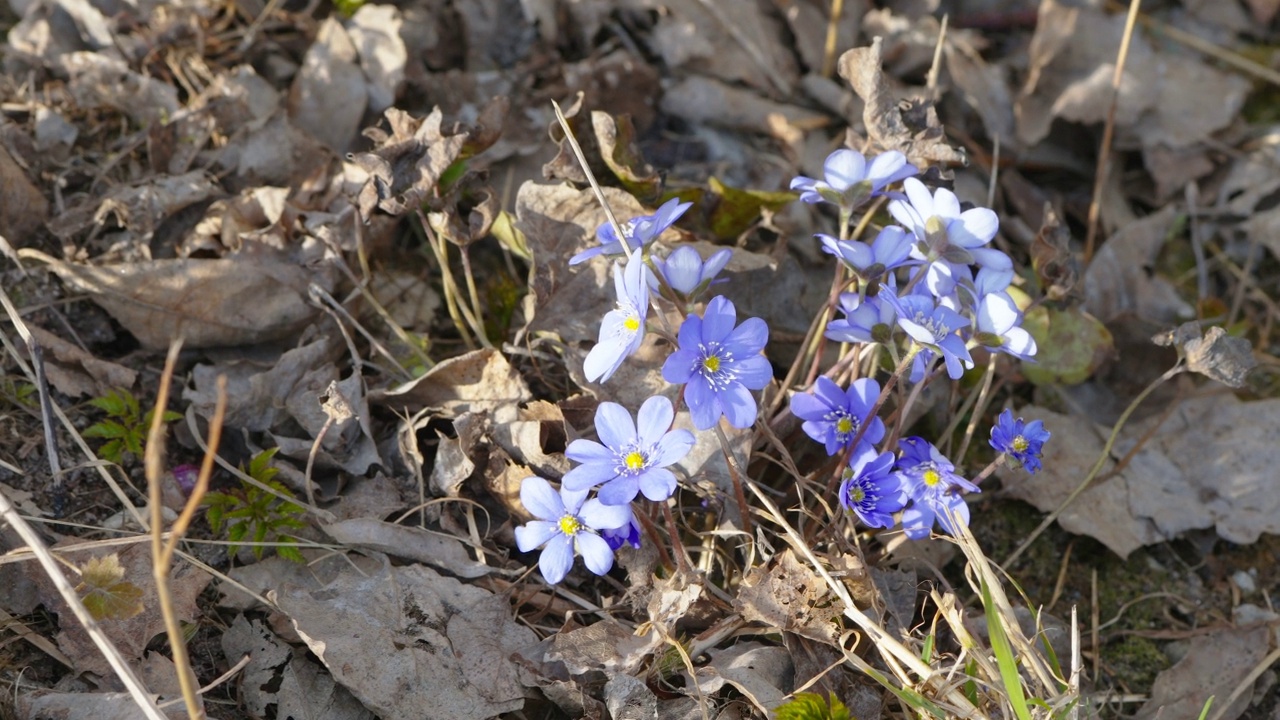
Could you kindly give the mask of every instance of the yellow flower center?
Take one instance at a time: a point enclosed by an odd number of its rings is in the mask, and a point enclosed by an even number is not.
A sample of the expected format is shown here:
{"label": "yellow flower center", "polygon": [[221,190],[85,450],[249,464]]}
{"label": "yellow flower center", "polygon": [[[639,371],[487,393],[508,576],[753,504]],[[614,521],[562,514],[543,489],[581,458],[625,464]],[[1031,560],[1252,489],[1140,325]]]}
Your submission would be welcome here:
{"label": "yellow flower center", "polygon": [[575,516],[571,515],[564,515],[559,522],[559,527],[564,534],[571,536],[576,534],[581,529],[581,524]]}
{"label": "yellow flower center", "polygon": [[850,490],[849,496],[852,503],[860,503],[866,498],[866,493],[862,487],[855,487]]}
{"label": "yellow flower center", "polygon": [[632,315],[626,318],[623,323],[624,328],[630,332],[634,332],[638,330],[640,326],[640,322],[637,316]]}
{"label": "yellow flower center", "polygon": [[941,480],[941,476],[936,469],[929,469],[923,475],[923,479],[926,485],[930,487],[936,486]]}
{"label": "yellow flower center", "polygon": [[625,456],[624,461],[628,469],[633,470],[640,470],[645,464],[645,458],[643,454],[637,451],[632,451]]}
{"label": "yellow flower center", "polygon": [[846,435],[853,431],[853,420],[849,417],[842,417],[837,421],[836,426],[837,431],[839,434]]}
{"label": "yellow flower center", "polygon": [[715,373],[719,370],[720,364],[720,358],[714,354],[704,359],[703,364],[704,368],[709,372]]}
{"label": "yellow flower center", "polygon": [[1029,442],[1023,435],[1018,435],[1013,440],[1011,444],[1013,448],[1016,452],[1023,452],[1027,450],[1029,446]]}

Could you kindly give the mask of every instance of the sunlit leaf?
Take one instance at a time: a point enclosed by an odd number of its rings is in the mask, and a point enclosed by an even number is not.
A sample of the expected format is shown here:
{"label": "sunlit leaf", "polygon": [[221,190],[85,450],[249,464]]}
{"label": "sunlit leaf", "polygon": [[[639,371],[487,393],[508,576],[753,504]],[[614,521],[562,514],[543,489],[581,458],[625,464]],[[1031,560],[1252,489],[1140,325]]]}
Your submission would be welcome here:
{"label": "sunlit leaf", "polygon": [[141,613],[144,607],[141,601],[143,590],[132,583],[124,580],[125,572],[119,561],[119,556],[115,553],[101,557],[90,558],[81,568],[81,582],[76,589],[81,595],[83,603],[93,617],[98,620],[112,619],[123,620]]}

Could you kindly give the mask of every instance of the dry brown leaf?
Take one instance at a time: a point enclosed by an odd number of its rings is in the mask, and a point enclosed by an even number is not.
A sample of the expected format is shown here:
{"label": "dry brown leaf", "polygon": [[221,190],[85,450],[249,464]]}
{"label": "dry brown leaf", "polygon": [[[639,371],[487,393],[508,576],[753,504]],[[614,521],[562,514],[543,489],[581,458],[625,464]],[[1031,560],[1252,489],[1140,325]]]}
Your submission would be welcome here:
{"label": "dry brown leaf", "polygon": [[708,651],[709,661],[696,669],[695,681],[701,691],[708,694],[717,692],[727,684],[742,692],[760,712],[767,716],[781,704],[794,688],[794,666],[790,654],[785,648],[754,642],[739,642],[726,649]]}
{"label": "dry brown leaf", "polygon": [[912,101],[904,107],[887,82],[882,68],[883,52],[881,39],[876,37],[871,46],[850,50],[841,55],[838,63],[839,75],[849,82],[853,89],[864,102],[863,119],[870,147],[863,149],[878,152],[894,150],[904,153],[910,161],[921,167],[933,164],[968,163],[963,152],[947,144],[942,127],[931,104],[921,100]]}
{"label": "dry brown leaf", "polygon": [[[191,205],[218,197],[224,193],[208,174],[201,170],[175,176],[161,175],[135,184],[119,186],[100,198],[90,198],[50,221],[48,230],[66,243],[84,231],[101,225],[109,219],[130,233],[134,244],[146,245],[159,224],[175,213]],[[138,254],[144,253],[143,258],[149,257],[149,250],[138,250]]]}
{"label": "dry brown leaf", "polygon": [[23,718],[57,718],[61,720],[137,720],[140,714],[138,705],[129,693],[62,693],[42,691],[19,694],[17,700],[18,710]]}
{"label": "dry brown leaf", "polygon": [[100,359],[76,345],[65,340],[34,325],[27,326],[41,349],[46,373],[50,383],[60,392],[72,398],[88,395],[95,397],[104,396],[109,390],[120,388],[127,389],[132,388],[138,372],[110,361]]}
{"label": "dry brown leaf", "polygon": [[1109,238],[1095,255],[1083,277],[1084,309],[1106,324],[1127,312],[1145,320],[1166,325],[1195,316],[1194,309],[1184,301],[1172,283],[1151,272],[1157,257],[1164,245],[1179,212],[1177,206],[1169,205],[1159,211],[1127,226]]}
{"label": "dry brown leaf", "polygon": [[1197,638],[1192,648],[1180,662],[1158,675],[1153,685],[1150,698],[1135,716],[1135,720],[1156,720],[1160,718],[1199,718],[1207,701],[1214,696],[1213,716],[1222,720],[1234,720],[1249,709],[1252,693],[1246,691],[1229,707],[1222,704],[1267,654],[1273,644],[1271,627],[1264,625],[1259,627],[1224,628]]}
{"label": "dry brown leaf", "polygon": [[[143,611],[126,619],[106,619],[99,621],[99,626],[111,639],[127,660],[141,659],[147,645],[155,635],[164,632],[165,628],[152,578],[152,564],[149,544],[139,543],[120,551],[118,557],[122,577],[136,580],[142,591],[141,600]],[[112,674],[109,664],[82,626],[78,623],[51,582],[37,564],[24,564],[28,572],[32,573],[46,608],[63,618],[56,640],[60,649],[75,662],[78,669],[104,675]],[[185,563],[179,563],[170,573],[169,581],[175,615],[183,622],[191,622],[198,617],[196,598],[211,579],[209,575]],[[68,550],[61,555],[73,563],[84,563],[94,556],[89,550]],[[73,543],[67,540],[59,545]]]}
{"label": "dry brown leaf", "polygon": [[499,569],[474,561],[463,544],[455,538],[436,532],[417,527],[398,525],[371,518],[355,518],[321,527],[325,533],[339,543],[353,548],[376,551],[400,558],[433,565],[459,577],[468,578],[478,578],[495,572]]}
{"label": "dry brown leaf", "polygon": [[835,619],[841,615],[840,603],[831,601],[827,587],[812,569],[798,560],[790,549],[785,549],[768,564],[754,567],[744,576],[741,589],[733,604],[744,619],[827,643],[836,643],[838,639]]}
{"label": "dry brown leaf", "polygon": [[1008,74],[1003,65],[988,63],[966,35],[948,34],[944,49],[948,73],[962,96],[982,120],[988,138],[993,142],[998,139],[1003,150],[1017,150],[1017,138],[1014,131],[1015,122],[1012,93],[1009,84]]}
{"label": "dry brown leaf", "polygon": [[667,5],[668,12],[661,14],[652,34],[652,43],[667,65],[673,68],[686,68],[731,83],[741,83],[776,97],[790,96],[799,75],[794,55],[783,42],[783,28],[768,10],[768,4],[754,0],[718,0],[714,2],[687,2]]}
{"label": "dry brown leaf", "polygon": [[365,111],[369,97],[364,74],[357,61],[357,51],[346,29],[334,17],[322,21],[315,41],[308,50],[291,87],[288,99],[289,116],[296,125],[338,153],[344,153],[355,138]]}
{"label": "dry brown leaf", "polygon": [[1248,373],[1257,365],[1252,353],[1252,344],[1245,338],[1229,336],[1221,326],[1213,326],[1202,336],[1199,322],[1189,322],[1168,333],[1164,333],[1153,338],[1153,342],[1159,345],[1179,345],[1179,353],[1186,358],[1188,369],[1233,387],[1243,387]]}
{"label": "dry brown leaf", "polygon": [[219,641],[225,657],[233,664],[246,655],[250,657],[238,680],[245,709],[254,716],[264,716],[268,705],[277,702],[276,695],[267,688],[278,687],[280,671],[292,656],[289,646],[283,642],[260,620],[249,620],[241,613],[222,634]]}
{"label": "dry brown leaf", "polygon": [[[1055,511],[1087,475],[1104,447],[1100,432],[1089,423],[1039,407],[1025,406],[1018,415],[1031,419],[1040,419],[1052,434],[1051,440],[1044,446],[1041,471],[1032,475],[1004,466],[996,471],[1009,496],[1030,503],[1043,512]],[[1108,477],[1088,488],[1058,516],[1058,523],[1069,532],[1092,536],[1122,557],[1145,545],[1157,543],[1167,539],[1152,520],[1134,516],[1129,506],[1129,487],[1123,477]],[[1115,462],[1109,459],[1100,472],[1107,476]]]}
{"label": "dry brown leaf", "polygon": [[259,343],[294,336],[313,322],[320,311],[308,301],[308,286],[314,283],[331,292],[332,284],[325,275],[266,255],[251,257],[239,255],[218,259],[196,260],[157,260],[102,267],[70,264],[26,248],[19,255],[45,261],[66,284],[88,295],[149,349],[165,349],[174,338],[183,337],[187,348],[221,347]]}
{"label": "dry brown leaf", "polygon": [[494,422],[509,422],[517,417],[519,405],[533,398],[524,381],[501,353],[490,349],[482,349],[440,362],[419,378],[389,390],[370,392],[370,403],[405,409],[412,414],[429,407],[437,411],[437,417],[454,418],[465,412],[487,412],[492,414]]}
{"label": "dry brown leaf", "polygon": [[140,126],[164,123],[181,109],[177,89],[172,85],[130,69],[124,60],[103,52],[71,52],[58,58],[61,70],[70,76],[70,93],[81,108],[110,107],[123,113]]}
{"label": "dry brown leaf", "polygon": [[381,113],[393,104],[399,89],[404,80],[407,50],[401,35],[403,20],[400,9],[391,5],[365,4],[358,8],[348,23],[349,38],[358,52],[360,65],[367,80],[368,108],[371,112]]}
{"label": "dry brown leaf", "polygon": [[196,414],[211,419],[217,402],[216,383],[219,376],[227,377],[228,403],[225,420],[227,426],[258,432],[268,431],[289,416],[279,399],[291,395],[295,386],[317,367],[332,366],[341,349],[334,338],[323,337],[301,346],[290,349],[279,355],[263,359],[242,354],[233,360],[216,364],[198,364],[192,369],[193,383],[183,393],[184,400],[188,401]]}
{"label": "dry brown leaf", "polygon": [[[559,632],[551,637],[545,656],[536,660],[563,664],[571,675],[580,675],[593,671],[601,671],[608,675],[629,674],[637,670],[648,656],[662,644],[656,632],[640,637],[613,621],[605,620],[585,627]],[[530,652],[521,653],[533,660]]]}
{"label": "dry brown leaf", "polygon": [[390,720],[481,720],[524,707],[524,692],[510,655],[538,642],[532,631],[512,620],[508,599],[440,575],[421,565],[393,567],[383,558],[379,567],[344,571],[319,591],[286,584],[275,594],[281,609],[291,617],[298,632],[337,680],[378,716]]}
{"label": "dry brown leaf", "polygon": [[[1109,15],[1097,7],[1053,0],[1043,1],[1030,49],[1031,68],[1017,103],[1018,135],[1026,145],[1034,145],[1048,135],[1053,119],[1060,118],[1081,123],[1103,123],[1112,105],[1114,65],[1125,23],[1124,13]],[[1196,143],[1230,123],[1237,116],[1250,84],[1239,76],[1217,70],[1200,59],[1154,49],[1141,31],[1133,34],[1116,105],[1117,147],[1161,145],[1177,149]]]}
{"label": "dry brown leaf", "polygon": [[302,651],[295,651],[293,658],[283,669],[282,677],[277,695],[277,717],[290,718],[297,720],[374,720],[374,715],[366,708],[345,688],[337,684],[329,673],[325,672],[315,663],[309,660]]}
{"label": "dry brown leaf", "polygon": [[781,116],[794,125],[813,126],[826,121],[826,116],[799,106],[787,104],[770,99],[750,90],[739,88],[713,78],[691,75],[676,82],[665,88],[661,101],[661,110],[695,124],[706,124],[729,129],[771,135],[771,116]]}
{"label": "dry brown leaf", "polygon": [[39,189],[28,179],[26,171],[1,143],[0,146],[0,236],[6,239],[15,249],[31,243],[33,234],[41,227],[48,214],[48,204]]}

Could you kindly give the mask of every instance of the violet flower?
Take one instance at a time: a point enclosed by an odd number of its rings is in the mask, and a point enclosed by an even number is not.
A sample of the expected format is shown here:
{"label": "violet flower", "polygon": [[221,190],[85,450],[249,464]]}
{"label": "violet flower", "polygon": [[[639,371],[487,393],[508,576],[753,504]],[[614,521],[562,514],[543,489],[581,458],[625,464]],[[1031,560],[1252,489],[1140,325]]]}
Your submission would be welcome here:
{"label": "violet flower", "polygon": [[638,216],[620,224],[628,244],[624,247],[610,223],[603,223],[597,230],[597,237],[602,244],[577,253],[569,261],[569,265],[576,265],[598,255],[617,255],[640,249],[654,240],[673,224],[691,207],[693,203],[681,203],[677,197],[665,202],[653,215]]}
{"label": "violet flower", "polygon": [[892,472],[894,465],[894,455],[890,453],[878,453],[867,445],[856,452],[843,472],[843,480],[839,490],[839,501],[846,511],[854,513],[867,527],[888,528],[894,525],[894,514],[905,506],[907,499],[901,476]]}
{"label": "violet flower", "polygon": [[671,401],[662,396],[654,396],[643,402],[635,422],[624,407],[616,403],[603,402],[598,406],[595,418],[596,431],[602,443],[580,438],[570,443],[565,453],[568,458],[581,464],[567,472],[562,482],[564,488],[573,491],[584,491],[599,484],[598,498],[607,505],[624,505],[632,501],[639,492],[652,501],[663,501],[670,497],[677,485],[676,477],[668,467],[683,459],[693,447],[695,441],[692,433],[684,429],[670,430],[675,415]]}
{"label": "violet flower", "polygon": [[1022,418],[1014,419],[1011,409],[1004,409],[991,431],[990,445],[999,453],[1010,456],[1019,462],[1032,475],[1041,469],[1040,457],[1044,443],[1049,439],[1051,434],[1044,429],[1042,420],[1036,420],[1025,424]]}
{"label": "violet flower", "polygon": [[981,492],[977,486],[955,473],[954,465],[929,442],[919,437],[907,437],[899,441],[903,451],[896,466],[906,492],[912,504],[903,511],[902,522],[906,535],[914,540],[928,537],[935,521],[949,534],[956,535],[952,517],[967,525],[970,517],[968,506],[959,495],[958,491]]}
{"label": "violet flower", "polygon": [[869,164],[862,153],[849,149],[838,149],[829,155],[824,164],[824,178],[819,180],[800,175],[791,181],[790,186],[792,190],[801,190],[800,200],[807,203],[830,202],[846,210],[853,210],[871,197],[880,193],[887,185],[916,174],[918,169],[909,163],[901,152],[889,151],[876,156]]}
{"label": "violet flower", "polygon": [[636,352],[643,341],[645,324],[650,302],[647,268],[641,256],[641,250],[636,248],[629,258],[624,269],[615,264],[613,270],[617,303],[614,310],[607,312],[601,324],[597,343],[589,352],[584,362],[584,375],[589,382],[606,381],[615,373],[625,359]]}
{"label": "violet flower", "polygon": [[681,326],[678,336],[678,349],[667,358],[662,369],[664,380],[674,384],[686,384],[684,398],[690,409],[694,426],[700,430],[711,429],[723,415],[734,428],[748,428],[755,422],[758,407],[750,391],[763,389],[773,377],[772,368],[761,352],[768,341],[768,326],[760,318],[750,318],[736,326],[736,310],[733,303],[722,296],[716,296],[708,303],[702,318],[691,314]]}
{"label": "violet flower", "polygon": [[545,545],[539,559],[539,569],[547,583],[556,584],[563,580],[572,566],[575,554],[581,554],[589,571],[602,576],[612,568],[614,554],[608,543],[598,534],[599,530],[618,528],[627,524],[631,518],[629,506],[608,506],[596,499],[586,500],[587,492],[555,491],[546,480],[533,475],[522,482],[520,492],[522,504],[536,519],[514,530],[517,547],[524,553]]}
{"label": "violet flower", "polygon": [[874,379],[864,378],[854,380],[847,391],[825,376],[819,376],[816,381],[813,394],[799,393],[792,396],[790,406],[793,414],[804,421],[802,428],[807,435],[825,446],[829,456],[848,448],[864,423],[868,425],[859,445],[876,445],[883,439],[885,432],[883,421],[878,417],[870,415],[880,392],[880,386]]}

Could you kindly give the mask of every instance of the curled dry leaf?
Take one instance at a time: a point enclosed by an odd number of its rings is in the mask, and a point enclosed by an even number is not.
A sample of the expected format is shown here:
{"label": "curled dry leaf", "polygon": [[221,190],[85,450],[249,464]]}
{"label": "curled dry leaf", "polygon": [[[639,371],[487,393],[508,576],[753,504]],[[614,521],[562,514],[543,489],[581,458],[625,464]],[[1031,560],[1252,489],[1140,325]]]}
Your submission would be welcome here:
{"label": "curled dry leaf", "polygon": [[848,81],[865,104],[862,118],[871,147],[866,149],[878,152],[898,150],[919,166],[950,163],[966,164],[967,160],[963,152],[946,143],[943,129],[931,105],[925,101],[918,101],[905,112],[887,82],[882,68],[883,58],[882,41],[876,37],[871,46],[847,51],[840,58],[838,64],[839,74]]}
{"label": "curled dry leaf", "polygon": [[836,643],[838,639],[834,620],[842,614],[839,601],[833,602],[825,583],[811,568],[799,561],[789,548],[777,555],[771,563],[751,568],[743,579],[742,587],[734,603],[735,609],[744,619],[791,632],[825,643]]}
{"label": "curled dry leaf", "polygon": [[1199,322],[1188,322],[1171,331],[1152,338],[1153,342],[1161,346],[1178,345],[1179,353],[1186,358],[1188,369],[1233,387],[1242,387],[1249,372],[1256,366],[1251,343],[1244,338],[1230,337],[1222,327],[1213,326],[1202,336]]}
{"label": "curled dry leaf", "polygon": [[511,655],[538,642],[532,631],[512,620],[508,599],[438,574],[422,565],[394,567],[383,557],[378,568],[362,573],[351,567],[318,591],[287,584],[276,593],[276,600],[313,652],[326,665],[336,681],[349,689],[366,707],[385,720],[480,720],[521,709],[525,695]]}
{"label": "curled dry leaf", "polygon": [[70,264],[26,248],[19,255],[44,261],[68,286],[85,293],[138,339],[145,348],[165,349],[173,338],[183,337],[188,349],[243,345],[282,339],[298,333],[313,322],[319,310],[308,301],[308,286],[315,282],[331,292],[333,286],[326,276],[266,255],[251,257],[239,255],[218,259],[192,260],[156,260],[104,267]]}
{"label": "curled dry leaf", "polygon": [[389,390],[370,392],[371,403],[405,409],[412,413],[428,407],[436,410],[440,416],[452,418],[464,413],[485,411],[491,413],[495,422],[508,422],[517,418],[519,405],[533,398],[524,381],[501,353],[491,349],[480,349],[439,363],[419,378]]}
{"label": "curled dry leaf", "polygon": [[102,224],[109,218],[132,234],[137,242],[147,242],[161,222],[180,210],[194,204],[219,197],[223,192],[209,175],[200,170],[174,176],[164,175],[134,184],[119,186],[101,198],[91,198],[75,206],[52,220],[49,225],[49,231],[66,243],[85,230]]}
{"label": "curled dry leaf", "polygon": [[100,359],[80,347],[44,330],[36,325],[27,326],[41,349],[46,373],[50,383],[59,391],[72,398],[88,395],[96,397],[103,396],[111,389],[132,387],[137,376],[137,371],[109,361]]}
{"label": "curled dry leaf", "polygon": [[696,669],[695,681],[703,693],[715,693],[727,684],[742,692],[760,712],[767,716],[782,703],[794,688],[794,666],[790,654],[785,648],[754,642],[741,642],[723,650],[712,650],[708,652],[710,659],[706,664]]}

